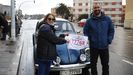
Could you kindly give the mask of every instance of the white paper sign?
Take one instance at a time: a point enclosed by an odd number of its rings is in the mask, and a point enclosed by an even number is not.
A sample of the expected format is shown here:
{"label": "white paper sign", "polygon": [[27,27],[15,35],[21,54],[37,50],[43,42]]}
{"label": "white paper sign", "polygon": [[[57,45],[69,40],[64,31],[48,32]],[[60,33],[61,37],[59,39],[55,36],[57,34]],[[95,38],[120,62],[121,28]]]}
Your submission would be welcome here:
{"label": "white paper sign", "polygon": [[68,47],[68,49],[74,49],[78,50],[88,47],[88,37],[87,36],[79,35],[69,34],[69,36],[65,38],[68,40],[69,40]]}

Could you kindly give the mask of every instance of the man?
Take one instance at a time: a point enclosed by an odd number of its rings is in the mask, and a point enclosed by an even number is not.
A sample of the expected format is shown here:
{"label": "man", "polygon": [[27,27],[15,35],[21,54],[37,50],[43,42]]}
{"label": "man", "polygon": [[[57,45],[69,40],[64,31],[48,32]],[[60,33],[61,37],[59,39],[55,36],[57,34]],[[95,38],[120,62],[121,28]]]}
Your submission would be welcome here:
{"label": "man", "polygon": [[2,29],[2,38],[0,40],[6,40],[6,36],[8,32],[8,23],[5,17],[6,14],[0,13],[0,26]]}
{"label": "man", "polygon": [[97,64],[98,56],[100,56],[102,68],[102,75],[109,75],[109,64],[108,66],[109,60],[109,43],[110,45],[114,36],[114,25],[112,23],[111,19],[102,12],[101,9],[100,5],[94,5],[93,8],[93,12],[90,16],[90,17],[87,21],[84,27],[83,31],[84,35],[88,36],[88,38],[90,45],[90,50],[91,66],[91,71],[92,75],[98,75],[97,68]]}

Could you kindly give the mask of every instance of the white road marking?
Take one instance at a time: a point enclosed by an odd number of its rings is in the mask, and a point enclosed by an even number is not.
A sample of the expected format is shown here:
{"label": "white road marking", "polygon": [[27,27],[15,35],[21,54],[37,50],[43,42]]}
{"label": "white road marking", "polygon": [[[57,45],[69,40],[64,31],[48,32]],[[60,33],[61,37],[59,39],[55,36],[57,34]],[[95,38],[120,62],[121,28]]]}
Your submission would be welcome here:
{"label": "white road marking", "polygon": [[123,59],[122,61],[123,61],[131,65],[133,65],[133,63],[129,61]]}

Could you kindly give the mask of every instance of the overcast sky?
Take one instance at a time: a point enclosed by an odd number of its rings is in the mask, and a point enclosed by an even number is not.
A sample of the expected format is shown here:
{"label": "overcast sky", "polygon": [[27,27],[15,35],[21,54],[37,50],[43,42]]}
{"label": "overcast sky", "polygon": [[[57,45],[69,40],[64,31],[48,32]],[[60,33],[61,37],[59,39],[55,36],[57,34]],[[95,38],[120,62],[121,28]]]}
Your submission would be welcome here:
{"label": "overcast sky", "polygon": [[[16,9],[18,9],[20,7],[21,10],[22,8],[23,14],[46,14],[51,12],[51,8],[58,6],[59,3],[63,3],[68,6],[73,6],[73,0],[35,0],[35,3],[33,2],[34,0],[16,0]],[[0,0],[0,4],[9,5],[10,5],[11,1],[10,3],[11,0]]]}
{"label": "overcast sky", "polygon": [[[51,10],[51,8],[56,7],[59,3],[63,3],[68,6],[73,6],[73,0],[35,0],[35,3],[33,2],[34,0],[16,0],[16,9],[18,9],[20,7],[21,10],[22,8],[23,14],[46,14],[50,12]],[[10,3],[11,0],[0,0],[0,4],[9,5],[10,5],[11,1]],[[125,0],[123,0],[123,4],[125,4]]]}

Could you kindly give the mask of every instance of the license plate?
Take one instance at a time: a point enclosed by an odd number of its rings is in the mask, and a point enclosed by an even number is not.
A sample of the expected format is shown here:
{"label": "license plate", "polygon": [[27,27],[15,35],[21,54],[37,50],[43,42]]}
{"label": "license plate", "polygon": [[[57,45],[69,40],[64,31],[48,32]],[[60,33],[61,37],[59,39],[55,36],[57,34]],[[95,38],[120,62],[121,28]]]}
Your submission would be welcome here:
{"label": "license plate", "polygon": [[72,69],[71,71],[70,69],[70,74],[81,74],[82,73],[82,69]]}
{"label": "license plate", "polygon": [[81,74],[82,73],[82,69],[72,69],[72,70],[60,71],[60,75],[68,75]]}

